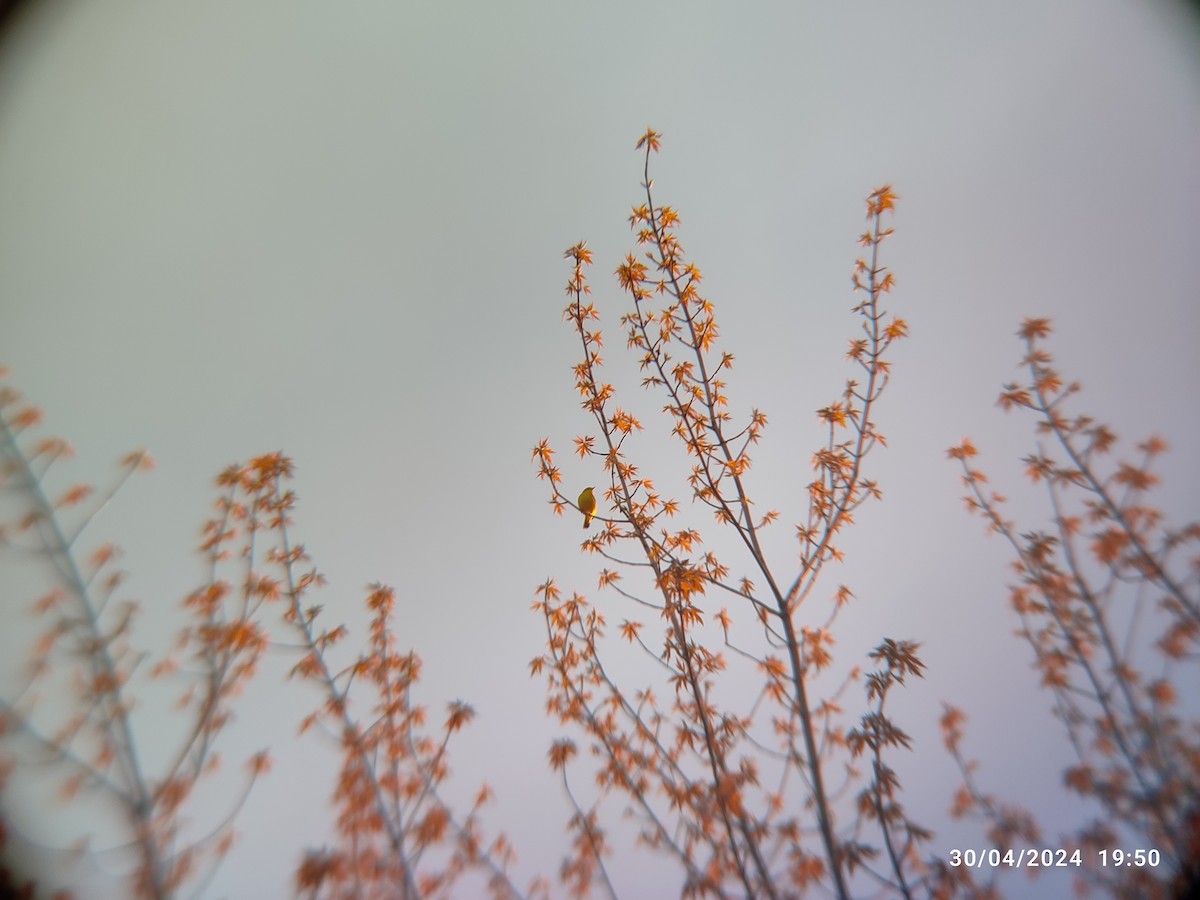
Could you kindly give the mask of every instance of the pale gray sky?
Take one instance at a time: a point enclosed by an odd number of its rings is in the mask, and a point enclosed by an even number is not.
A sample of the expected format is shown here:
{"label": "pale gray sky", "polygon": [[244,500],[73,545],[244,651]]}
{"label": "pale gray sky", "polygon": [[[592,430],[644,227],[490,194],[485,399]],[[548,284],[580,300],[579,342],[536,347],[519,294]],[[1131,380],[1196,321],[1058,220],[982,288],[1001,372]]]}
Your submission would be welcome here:
{"label": "pale gray sky", "polygon": [[[1032,446],[1028,421],[993,406],[1001,384],[1017,376],[1021,317],[1053,316],[1060,367],[1085,384],[1081,406],[1132,439],[1157,430],[1172,443],[1161,504],[1182,519],[1200,500],[1195,393],[1200,384],[1194,218],[1200,192],[1200,62],[1195,21],[1164,2],[865,3],[259,2],[73,4],[43,0],[10,33],[0,61],[0,364],[79,451],[70,478],[103,480],[128,449],[150,447],[160,467],[129,485],[96,528],[125,547],[129,594],[148,607],[139,632],[154,645],[204,571],[193,550],[217,472],[233,461],[282,448],[298,463],[298,533],[331,581],[320,601],[362,630],[365,584],[392,583],[402,596],[402,640],[426,659],[422,698],[433,708],[462,697],[480,716],[452,745],[463,797],[486,776],[499,795],[487,822],[506,829],[518,847],[521,880],[557,869],[568,810],[543,765],[553,731],[527,662],[541,651],[545,627],[528,606],[547,575],[620,613],[617,597],[594,593],[596,561],[580,556],[578,522],[552,516],[528,455],[543,435],[558,447],[569,486],[601,481],[568,453],[572,435],[590,430],[571,387],[578,344],[562,320],[567,246],[585,238],[594,251],[593,294],[606,316],[610,370],[635,380],[616,322],[626,303],[609,274],[632,244],[625,217],[640,197],[641,160],[632,145],[648,126],[665,135],[654,169],[657,198],[682,212],[681,238],[716,305],[725,346],[739,358],[729,388],[735,411],[760,406],[771,419],[753,476],[787,523],[800,519],[809,454],[821,437],[812,412],[840,393],[851,321],[849,280],[867,192],[889,181],[902,197],[885,257],[898,279],[892,307],[911,324],[880,419],[891,446],[870,462],[887,496],[861,515],[840,580],[861,598],[839,623],[838,663],[855,666],[883,636],[924,640],[928,676],[895,705],[919,752],[896,763],[909,789],[908,804],[948,850],[979,833],[944,816],[957,778],[935,728],[942,700],[965,707],[984,784],[1042,811],[1052,829],[1073,823],[1057,785],[1067,755],[1006,610],[1004,548],[963,512],[957,472],[943,450],[969,433],[991,473],[1021,497],[1019,457]],[[292,740],[307,699],[270,672],[249,696],[228,755],[272,745],[279,765],[251,797],[239,823],[244,836],[205,896],[286,896],[301,849],[328,840],[329,755]],[[630,393],[647,429],[644,459],[669,465],[658,401]],[[657,896],[653,859],[615,866],[625,897]],[[774,549],[782,566],[792,553],[785,526]],[[26,603],[8,583],[5,609]]]}

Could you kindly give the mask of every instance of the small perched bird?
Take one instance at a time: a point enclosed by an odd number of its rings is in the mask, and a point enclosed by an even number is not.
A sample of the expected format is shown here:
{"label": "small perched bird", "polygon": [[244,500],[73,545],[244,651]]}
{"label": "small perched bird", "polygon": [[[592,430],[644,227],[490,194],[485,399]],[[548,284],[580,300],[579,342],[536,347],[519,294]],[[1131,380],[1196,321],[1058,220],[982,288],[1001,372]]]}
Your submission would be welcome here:
{"label": "small perched bird", "polygon": [[583,528],[589,528],[591,520],[597,508],[597,502],[593,493],[593,487],[589,486],[582,491],[578,498],[577,504],[580,510],[584,515]]}

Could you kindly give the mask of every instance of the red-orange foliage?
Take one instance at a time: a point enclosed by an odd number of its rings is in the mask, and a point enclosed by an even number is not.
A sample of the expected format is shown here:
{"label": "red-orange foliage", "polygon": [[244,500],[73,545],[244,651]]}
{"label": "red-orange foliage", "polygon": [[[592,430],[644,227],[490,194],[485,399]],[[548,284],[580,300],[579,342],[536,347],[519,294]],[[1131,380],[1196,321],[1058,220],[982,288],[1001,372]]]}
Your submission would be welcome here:
{"label": "red-orange foliage", "polygon": [[[183,701],[192,715],[183,724],[176,751],[160,771],[148,772],[139,757],[133,676],[144,656],[131,647],[131,629],[139,611],[136,604],[112,601],[122,576],[112,566],[121,549],[107,542],[85,556],[77,547],[86,528],[134,471],[153,468],[146,452],[131,453],[122,460],[122,477],[100,497],[90,485],[75,485],[51,503],[45,489],[48,472],[73,453],[65,441],[57,438],[39,440],[27,453],[22,450],[23,431],[42,421],[40,412],[22,403],[14,389],[0,389],[0,475],[28,504],[12,533],[32,532],[54,564],[55,584],[35,603],[34,612],[46,625],[30,659],[28,684],[0,700],[0,718],[6,738],[0,773],[10,773],[17,764],[51,763],[61,771],[60,796],[67,800],[84,791],[100,793],[117,806],[126,840],[134,850],[135,862],[129,874],[131,889],[137,896],[166,897],[201,875],[227,852],[231,840],[230,819],[199,840],[184,837],[185,808],[199,780],[216,768],[215,741],[229,720],[228,701],[250,677],[264,646],[255,624],[243,614],[227,615],[219,595],[209,591],[207,603],[188,606],[194,619],[184,630],[180,645],[191,647],[195,674]],[[70,701],[65,717],[56,723],[39,697],[41,690],[62,692]],[[64,516],[91,500],[92,506],[71,523]],[[173,663],[159,663],[154,674],[173,672]],[[0,542],[17,546],[3,527]]]}
{"label": "red-orange foliage", "polygon": [[[648,389],[656,393],[684,456],[689,503],[663,494],[636,454],[644,426],[603,377],[603,334],[585,275],[593,256],[582,242],[566,251],[572,265],[565,316],[581,342],[574,382],[597,433],[574,437],[575,453],[609,476],[584,551],[604,558],[597,585],[632,605],[609,642],[606,616],[579,593],[566,597],[551,579],[537,589],[548,642],[529,668],[546,679],[548,713],[586,742],[596,765],[591,797],[577,789],[581,749],[572,736],[555,738],[547,756],[571,803],[568,853],[558,870],[559,882],[575,896],[613,887],[607,869],[618,843],[605,827],[605,801],[617,796],[640,827],[637,841],[678,866],[684,896],[792,897],[804,892],[997,896],[993,884],[975,885],[969,869],[922,854],[931,833],[908,817],[891,755],[914,742],[888,715],[893,690],[924,671],[916,641],[882,638],[865,676],[855,667],[834,690],[821,677],[834,668],[832,624],[854,595],[845,584],[830,586],[827,603],[812,595],[826,563],[843,559],[839,538],[863,503],[882,494],[862,466],[883,439],[874,412],[890,377],[889,349],[909,328],[881,306],[896,281],[878,257],[897,198],[887,186],[872,192],[852,278],[859,329],[845,356],[857,370],[839,398],[815,411],[825,438],[814,452],[793,562],[769,559],[761,537],[783,514],[755,507],[750,448],[763,438],[768,418],[758,409],[734,413],[727,383],[735,357],[721,348],[714,304],[700,293],[701,271],[683,254],[676,211],[655,204],[648,168],[661,136],[649,130],[636,145],[645,151],[644,195],[629,217],[639,246],[615,271],[633,306],[620,318]],[[72,453],[62,439],[28,440],[42,413],[5,387],[0,390],[0,478],[28,502],[0,526],[0,547],[45,550],[57,579],[34,603],[45,628],[34,644],[27,686],[0,700],[0,786],[20,765],[53,763],[63,798],[96,791],[114,802],[135,861],[127,877],[131,897],[167,897],[202,879],[235,843],[229,819],[196,840],[184,824],[201,779],[218,768],[217,742],[281,627],[300,648],[290,673],[318,691],[317,708],[298,725],[301,733],[324,731],[342,750],[333,790],[337,845],[304,853],[294,883],[303,897],[424,897],[483,890],[463,877],[472,871],[494,897],[546,896],[550,888],[540,879],[523,895],[508,875],[514,852],[504,835],[485,839],[479,814],[492,792],[482,785],[465,815],[444,800],[450,737],[472,721],[474,708],[455,700],[438,726],[416,698],[422,658],[396,646],[396,593],[382,584],[370,586],[368,638],[349,663],[334,662],[349,633],[307,598],[324,581],[292,534],[292,461],[278,452],[226,469],[216,481],[221,493],[201,539],[209,577],[183,600],[184,625],[174,652],[149,668],[154,678],[184,678],[178,749],[157,772],[146,772],[137,752],[135,604],[117,604],[119,546],[106,542],[85,553],[79,540],[93,517],[116,493],[74,484],[49,500],[46,473]],[[1032,411],[1048,444],[1024,459],[1027,477],[1047,489],[1053,513],[1049,530],[1023,532],[1001,513],[1005,498],[987,490],[969,439],[949,451],[963,466],[969,502],[1011,546],[1015,559],[1011,604],[1079,762],[1062,774],[1066,788],[1098,803],[1105,813],[1059,845],[1111,852],[1131,835],[1163,852],[1164,871],[1088,867],[1087,878],[1120,897],[1190,896],[1200,884],[1200,727],[1180,706],[1180,687],[1194,682],[1200,639],[1200,524],[1171,528],[1148,498],[1158,480],[1150,465],[1166,448],[1158,437],[1137,444],[1140,459],[1102,465],[1117,439],[1108,427],[1061,409],[1078,387],[1063,381],[1040,342],[1051,332],[1048,319],[1023,324],[1028,381],[1005,386],[1001,406]],[[951,811],[984,816],[994,845],[1005,850],[1042,840],[1031,814],[983,793],[962,751],[964,714],[947,705],[942,722],[944,742],[964,774]],[[546,438],[533,451],[556,513],[574,506]],[[71,701],[62,720],[47,720],[36,690],[68,675]],[[866,709],[852,727],[844,725],[845,688],[863,680]],[[627,687],[639,670],[610,662],[629,647],[659,675]],[[272,765],[263,750],[246,760],[247,788]],[[153,462],[141,451],[124,457],[122,481]],[[678,521],[697,508],[712,515],[710,526]]]}
{"label": "red-orange foliage", "polygon": [[[426,710],[412,699],[422,663],[415,653],[396,650],[394,632],[395,593],[375,584],[365,602],[372,615],[368,642],[356,660],[342,670],[331,669],[330,652],[347,634],[344,625],[320,628],[320,607],[304,605],[307,594],[325,581],[289,534],[297,498],[288,485],[294,466],[282,453],[267,454],[220,473],[215,516],[204,525],[201,548],[208,561],[209,578],[181,603],[187,622],[172,654],[152,665],[154,678],[189,676],[177,706],[182,733],[178,749],[161,772],[147,773],[139,762],[131,676],[140,661],[127,640],[137,607],[109,603],[120,579],[105,574],[120,550],[108,542],[87,555],[87,569],[77,562],[76,542],[91,516],[69,529],[61,515],[95,495],[88,486],[73,487],[55,505],[41,488],[48,469],[71,453],[64,441],[44,439],[25,454],[17,443],[21,432],[41,419],[31,407],[12,408],[20,398],[7,388],[0,395],[0,436],[4,479],[19,487],[31,507],[18,517],[15,533],[36,530],[58,567],[59,581],[36,604],[37,615],[50,620],[31,661],[30,684],[14,698],[0,697],[0,781],[18,765],[36,760],[61,766],[60,795],[67,799],[83,791],[100,791],[118,805],[137,859],[128,879],[129,896],[164,898],[205,877],[233,845],[232,816],[200,840],[184,839],[184,814],[201,778],[218,769],[217,739],[234,718],[234,705],[272,644],[272,619],[301,637],[301,656],[292,673],[316,684],[322,696],[320,709],[301,723],[301,732],[321,722],[340,738],[344,756],[334,795],[339,846],[306,854],[297,871],[297,888],[309,897],[391,897],[446,896],[466,871],[479,870],[493,896],[522,896],[505,874],[514,854],[503,836],[484,840],[478,815],[491,793],[483,787],[466,815],[456,815],[438,792],[448,773],[448,740],[474,717],[470,705],[452,702],[438,738],[425,733]],[[65,670],[77,691],[66,719],[48,733],[33,688]],[[247,788],[272,765],[264,750],[247,760]],[[124,476],[150,465],[142,452],[124,459]],[[358,718],[357,703],[367,703],[368,721]],[[119,484],[99,500],[97,509],[110,501]],[[0,542],[10,543],[7,528],[0,530]]]}
{"label": "red-orange foliage", "polygon": [[[1162,851],[1162,869],[1087,866],[1081,870],[1081,888],[1091,883],[1121,897],[1172,897],[1171,878],[1184,878],[1197,857],[1187,843],[1188,825],[1200,809],[1200,720],[1180,707],[1174,684],[1196,684],[1200,642],[1200,555],[1185,556],[1200,540],[1200,522],[1171,528],[1147,494],[1159,481],[1150,468],[1167,444],[1155,436],[1136,445],[1139,459],[1105,464],[1117,440],[1111,428],[1085,415],[1069,415],[1064,406],[1081,386],[1065,382],[1042,343],[1052,330],[1048,319],[1026,319],[1018,333],[1025,343],[1026,382],[1006,384],[998,402],[1004,410],[1027,410],[1036,416],[1035,432],[1047,441],[1023,460],[1029,479],[1045,487],[1051,512],[1049,530],[1024,530],[1003,513],[1005,497],[984,487],[988,478],[976,466],[977,448],[967,439],[947,452],[962,465],[967,507],[983,516],[1012,550],[1017,581],[1010,586],[1010,600],[1058,718],[1079,761],[1062,774],[1067,789],[1097,802],[1104,813],[1064,841],[1092,854],[1134,844]],[[991,821],[996,846],[1011,846],[1017,835],[1036,840],[1036,827],[1028,813],[1005,807],[980,792],[959,749],[962,715],[952,710],[944,720],[947,742],[963,769],[966,781],[956,812],[980,812]]]}
{"label": "red-orange foliage", "polygon": [[[887,315],[880,303],[895,281],[877,257],[896,198],[889,186],[873,192],[867,202],[866,258],[856,261],[853,274],[861,336],[851,340],[848,357],[861,373],[835,402],[817,411],[828,437],[814,454],[807,513],[798,526],[799,564],[789,572],[766,556],[759,537],[780,515],[753,508],[750,448],[762,438],[768,417],[755,408],[736,424],[726,384],[735,357],[719,348],[715,305],[700,293],[701,271],[685,255],[677,234],[679,214],[655,202],[649,175],[649,158],[660,146],[660,135],[649,130],[636,145],[645,152],[644,199],[629,219],[643,255],[629,254],[615,272],[633,307],[620,318],[644,376],[642,384],[660,397],[672,432],[691,462],[687,478],[693,508],[706,509],[741,552],[745,575],[724,564],[698,526],[672,524],[686,506],[662,493],[634,455],[641,424],[603,377],[602,332],[585,274],[593,255],[582,242],[566,251],[572,265],[565,316],[580,340],[581,360],[574,368],[576,389],[598,432],[575,437],[576,453],[601,465],[608,481],[596,519],[604,525],[582,547],[619,566],[646,571],[639,588],[606,568],[598,581],[660,619],[660,629],[626,619],[620,637],[643,650],[662,672],[668,697],[661,703],[651,688],[623,687],[618,667],[605,663],[605,615],[577,594],[565,600],[552,580],[539,587],[539,608],[547,627],[547,653],[531,663],[532,672],[546,674],[550,714],[584,732],[598,761],[595,801],[585,802],[574,794],[567,774],[575,744],[558,740],[550,751],[575,810],[569,825],[577,840],[560,873],[574,894],[586,894],[597,881],[606,885],[607,836],[598,816],[606,797],[619,794],[641,824],[639,842],[669,856],[682,871],[685,895],[782,897],[821,881],[841,897],[850,896],[850,876],[873,861],[880,849],[861,840],[864,827],[873,822],[888,854],[881,882],[902,893],[927,875],[918,850],[928,833],[908,820],[897,798],[895,773],[883,763],[882,751],[908,742],[882,711],[888,689],[921,670],[914,643],[886,641],[875,654],[885,665],[869,684],[874,709],[848,737],[837,725],[837,696],[815,700],[812,682],[832,661],[830,623],[852,594],[839,586],[831,607],[813,607],[812,592],[825,562],[842,558],[837,537],[861,504],[880,490],[861,470],[865,457],[885,439],[876,429],[873,412],[891,374],[886,351],[908,332],[904,320]],[[762,685],[746,711],[736,712],[721,701],[731,659],[756,666]],[[859,805],[840,826],[826,768],[834,760],[863,785]],[[532,451],[540,476],[550,482],[555,512],[573,505],[547,438]],[[851,767],[853,757],[870,750],[873,774],[863,781]],[[711,611],[715,596],[727,596],[730,606]]]}
{"label": "red-orange foliage", "polygon": [[[204,547],[214,561],[235,560],[246,567],[240,580],[247,614],[254,615],[262,604],[282,604],[281,617],[299,638],[300,657],[291,674],[314,685],[322,698],[318,709],[299,724],[302,734],[320,724],[341,743],[342,763],[333,794],[338,846],[306,852],[296,874],[296,889],[305,897],[418,897],[447,895],[466,871],[481,870],[493,896],[520,896],[506,873],[514,855],[503,835],[484,842],[478,813],[490,796],[484,787],[466,816],[456,815],[438,791],[448,775],[448,739],[473,719],[474,709],[459,700],[451,704],[439,738],[426,733],[427,710],[412,695],[420,677],[421,659],[415,652],[397,650],[394,623],[396,596],[389,586],[373,584],[364,603],[371,616],[366,644],[352,662],[337,669],[332,662],[333,650],[349,635],[344,625],[321,627],[323,608],[308,604],[307,594],[324,583],[303,546],[293,542],[290,529],[297,497],[287,485],[294,467],[283,454],[271,454],[226,470],[217,481],[226,492],[218,502],[219,515],[206,527]],[[229,647],[258,646],[263,634],[243,621],[235,628],[213,629]],[[214,581],[193,594],[190,603],[209,609],[229,592],[229,585]],[[252,760],[255,770],[266,767],[265,756]],[[240,537],[244,542],[235,555],[229,545]]]}

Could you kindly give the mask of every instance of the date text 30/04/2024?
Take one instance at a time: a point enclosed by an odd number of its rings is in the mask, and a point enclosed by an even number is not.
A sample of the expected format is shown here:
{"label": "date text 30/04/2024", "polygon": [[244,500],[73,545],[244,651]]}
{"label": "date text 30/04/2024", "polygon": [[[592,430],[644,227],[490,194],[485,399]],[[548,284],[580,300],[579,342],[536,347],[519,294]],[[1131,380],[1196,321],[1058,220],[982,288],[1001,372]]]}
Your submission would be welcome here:
{"label": "date text 30/04/2024", "polygon": [[[985,850],[965,849],[954,849],[950,851],[950,866],[974,868],[996,867],[1019,868],[1052,867],[1080,867],[1085,859],[1079,849],[1070,852],[1064,849],[1044,849],[1028,848],[1020,850],[990,848]],[[1114,849],[1096,851],[1096,860],[1101,868],[1116,867],[1157,867],[1162,859],[1158,849],[1138,849],[1131,850]]]}

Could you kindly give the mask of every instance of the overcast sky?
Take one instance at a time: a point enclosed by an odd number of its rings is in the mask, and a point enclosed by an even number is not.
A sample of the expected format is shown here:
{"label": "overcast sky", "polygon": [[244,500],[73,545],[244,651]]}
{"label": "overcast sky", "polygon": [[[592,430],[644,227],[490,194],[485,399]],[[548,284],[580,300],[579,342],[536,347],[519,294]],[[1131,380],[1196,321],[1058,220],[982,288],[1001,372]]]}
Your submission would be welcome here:
{"label": "overcast sky", "polygon": [[[282,448],[298,465],[296,531],[330,581],[321,601],[362,636],[364,585],[390,582],[401,594],[401,639],[426,659],[421,698],[433,708],[460,697],[480,716],[451,746],[462,797],[487,777],[499,795],[489,819],[517,844],[520,881],[557,871],[568,809],[543,764],[555,730],[542,715],[543,686],[527,672],[545,637],[532,594],[549,575],[624,617],[617,596],[595,593],[596,560],[580,555],[577,519],[553,517],[528,456],[542,436],[560,448],[568,492],[603,478],[568,453],[573,435],[593,430],[572,389],[578,343],[562,318],[567,246],[588,240],[612,373],[636,380],[616,322],[627,305],[610,274],[632,244],[625,217],[641,199],[637,138],[650,126],[665,136],[652,170],[658,199],[682,213],[681,242],[700,268],[736,367],[728,383],[735,412],[759,406],[771,419],[751,480],[788,523],[801,519],[809,455],[822,437],[813,413],[840,393],[854,300],[848,286],[867,193],[890,182],[901,198],[884,258],[898,280],[889,304],[910,323],[879,418],[891,446],[870,461],[886,499],[860,514],[847,563],[825,586],[846,582],[860,599],[839,623],[837,661],[848,669],[885,636],[922,640],[928,672],[894,707],[918,752],[897,761],[913,813],[936,831],[943,852],[979,834],[944,815],[958,778],[936,734],[942,701],[970,714],[967,746],[987,787],[1039,809],[1054,834],[1079,811],[1056,800],[1067,753],[1006,607],[1004,547],[963,511],[957,472],[944,449],[971,434],[990,473],[1023,502],[1019,458],[1033,446],[1029,420],[994,407],[1000,385],[1018,376],[1020,318],[1052,316],[1060,368],[1086,388],[1079,405],[1132,441],[1156,430],[1172,444],[1159,501],[1177,519],[1194,515],[1200,494],[1195,399],[1200,380],[1195,218],[1200,192],[1200,60],[1196,23],[1175,5],[1129,0],[988,3],[316,2],[43,2],[20,17],[0,55],[0,365],[79,452],[65,478],[104,481],[126,451],[148,446],[159,468],[127,485],[96,529],[126,548],[127,594],[147,607],[138,634],[155,647],[177,626],[176,605],[205,575],[194,549],[217,473],[230,463]],[[285,897],[302,848],[328,841],[329,751],[292,740],[310,697],[280,679],[284,655],[249,695],[227,752],[231,759],[270,744],[279,763],[242,812],[242,839],[205,895]],[[673,481],[659,400],[632,392],[625,400],[648,426],[642,457]],[[616,868],[625,897],[654,896],[674,879],[646,859]],[[13,576],[0,596],[9,623],[26,607],[25,581]],[[119,890],[85,867],[86,897]],[[785,523],[775,545],[781,569],[792,560]],[[0,634],[0,654],[25,640],[16,626]],[[167,738],[163,722],[145,722],[148,745]],[[710,524],[675,487],[698,528]],[[1018,505],[1032,528],[1045,508]]]}

